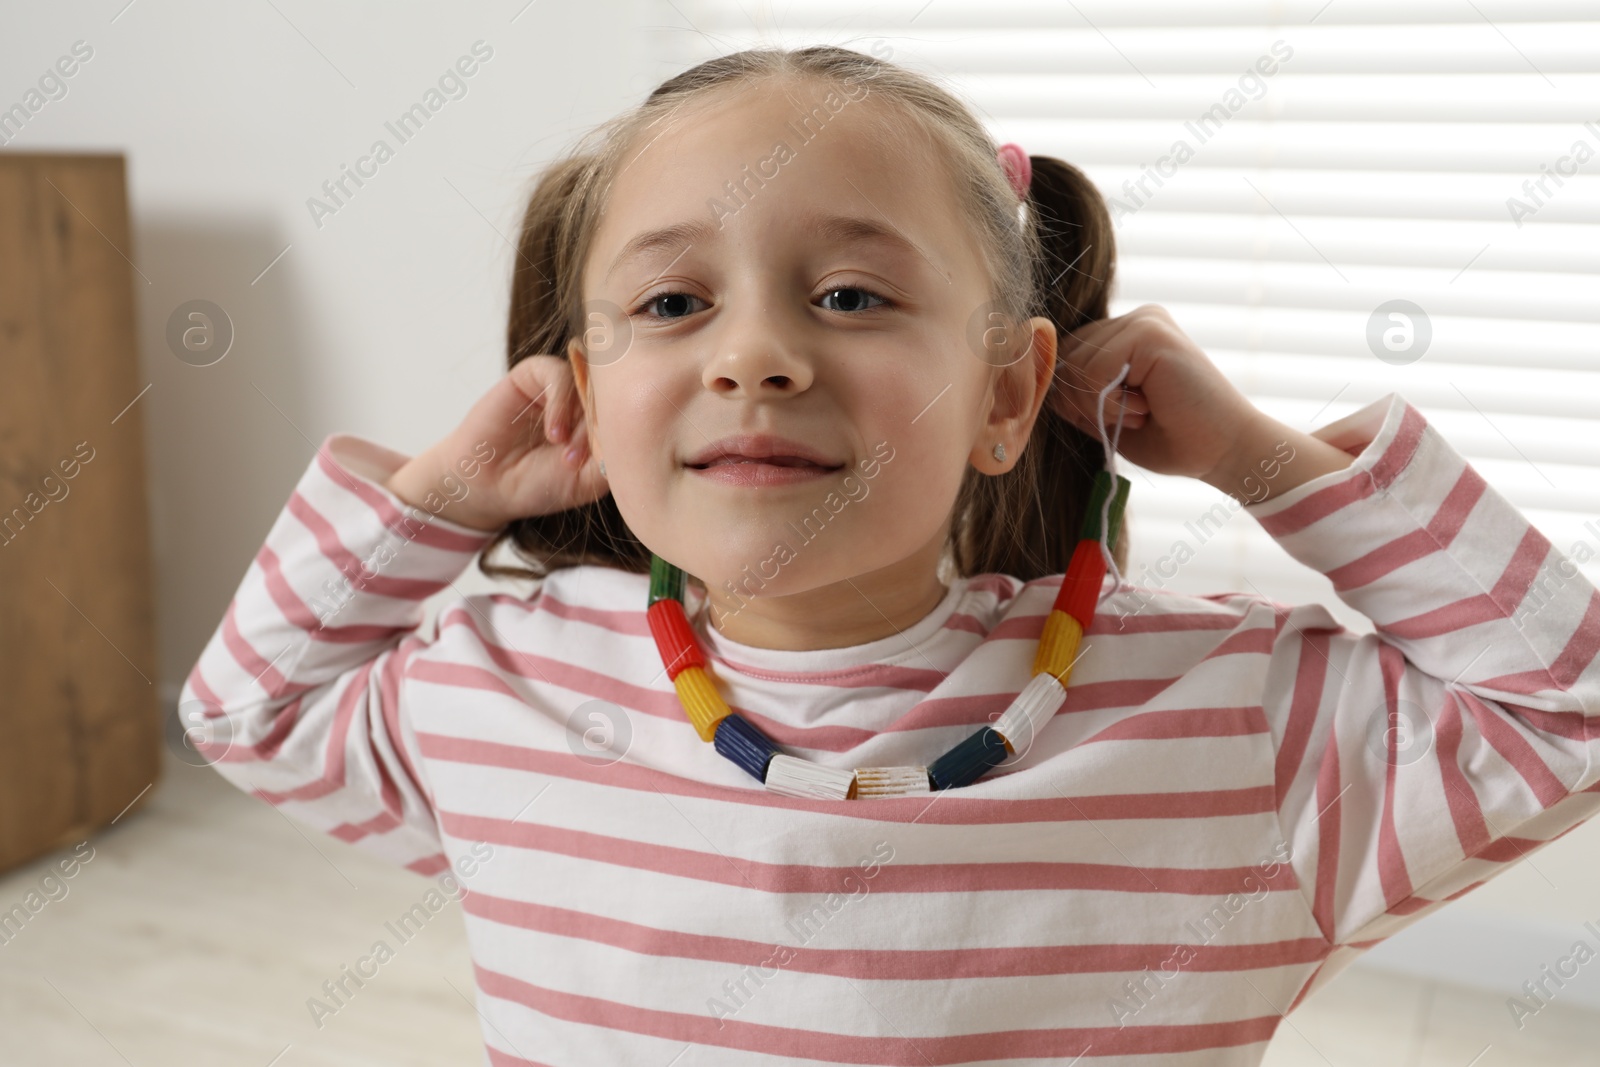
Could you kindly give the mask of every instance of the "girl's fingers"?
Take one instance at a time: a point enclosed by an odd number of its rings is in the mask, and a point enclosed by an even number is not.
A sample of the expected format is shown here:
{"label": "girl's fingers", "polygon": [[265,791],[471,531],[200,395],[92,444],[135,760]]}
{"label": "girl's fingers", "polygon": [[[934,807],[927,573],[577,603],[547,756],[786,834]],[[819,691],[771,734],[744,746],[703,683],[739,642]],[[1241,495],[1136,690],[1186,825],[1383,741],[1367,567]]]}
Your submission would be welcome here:
{"label": "girl's fingers", "polygon": [[[1125,426],[1136,419],[1142,419],[1149,415],[1149,407],[1140,395],[1119,389],[1106,398],[1104,418],[1108,427],[1114,426],[1120,414]],[[1098,398],[1089,405],[1093,407],[1098,405]]]}
{"label": "girl's fingers", "polygon": [[[548,409],[553,390],[551,368],[546,361],[552,358],[538,355],[522,359],[510,369],[501,385],[507,390],[505,402],[491,414],[504,415],[497,422],[497,429],[508,434],[515,430],[514,424],[533,426],[540,421],[543,411]],[[540,426],[535,431],[535,440],[546,435],[545,427]]]}
{"label": "girl's fingers", "polygon": [[[1092,426],[1100,408],[1100,392],[1122,372],[1122,363],[1131,361],[1118,349],[1108,349],[1110,358],[1099,362],[1107,365],[1102,367],[1091,361],[1085,366],[1072,366],[1058,377],[1058,387],[1055,391],[1057,409],[1070,416],[1075,416]],[[1114,420],[1119,409],[1128,414],[1148,415],[1149,407],[1144,398],[1124,384],[1110,391],[1105,398],[1105,417],[1109,423]]]}
{"label": "girl's fingers", "polygon": [[[1151,403],[1141,388],[1157,364],[1164,346],[1169,344],[1173,326],[1170,315],[1160,305],[1146,304],[1120,316],[1087,322],[1062,337],[1051,398],[1053,409],[1089,437],[1108,441],[1122,430],[1135,433],[1154,425]],[[1103,414],[1099,394],[1115,381],[1118,385],[1106,393]]]}
{"label": "girl's fingers", "polygon": [[572,432],[567,447],[563,453],[563,462],[575,470],[580,470],[588,459],[587,436],[585,426],[580,423]]}
{"label": "girl's fingers", "polygon": [[511,421],[527,420],[530,424],[538,422],[534,443],[565,444],[569,442],[575,422],[576,392],[569,365],[560,357],[540,354],[524,358],[511,368],[507,376],[518,395]]}
{"label": "girl's fingers", "polygon": [[[1093,321],[1082,325],[1067,335],[1060,348],[1066,362],[1079,366],[1086,366],[1097,359],[1101,360],[1125,347],[1123,334],[1130,330],[1143,330],[1151,320],[1170,321],[1170,317],[1161,305],[1145,304],[1121,316]],[[1103,381],[1110,381],[1120,368],[1120,360],[1112,374]]]}
{"label": "girl's fingers", "polygon": [[1131,365],[1119,387],[1107,397],[1106,422],[1112,423],[1119,404],[1126,414],[1149,414],[1149,404],[1137,389],[1145,371],[1135,356],[1139,348],[1138,338],[1147,327],[1146,320],[1163,317],[1165,313],[1156,305],[1144,305],[1125,315],[1084,324],[1068,335],[1070,343],[1062,349],[1057,368],[1058,388],[1061,404],[1074,409],[1092,425],[1096,417],[1100,391],[1122,375],[1124,363]]}
{"label": "girl's fingers", "polygon": [[[1143,426],[1147,420],[1147,416],[1136,413],[1129,412],[1123,414],[1121,420],[1122,425],[1125,430],[1136,430]],[[1108,432],[1115,432],[1116,420],[1108,416]]]}
{"label": "girl's fingers", "polygon": [[551,356],[552,363],[547,376],[550,387],[544,407],[544,424],[547,439],[553,443],[570,443],[572,435],[572,422],[570,406],[574,389],[569,369],[563,360]]}
{"label": "girl's fingers", "polygon": [[[1074,409],[1064,410],[1059,413],[1088,437],[1096,441],[1109,441],[1119,433],[1116,414],[1109,404],[1103,431],[1095,426],[1093,415],[1085,416]],[[1122,414],[1121,429],[1123,437],[1119,439],[1119,445],[1126,439],[1126,435],[1138,432],[1150,423],[1148,414],[1127,411]]]}
{"label": "girl's fingers", "polygon": [[1102,380],[1099,367],[1107,362],[1107,354],[1115,356],[1115,327],[1121,325],[1113,320],[1102,320],[1082,328],[1072,335],[1073,342],[1058,360],[1057,378],[1062,396],[1085,412],[1092,406],[1099,391],[1110,379]]}
{"label": "girl's fingers", "polygon": [[1097,353],[1113,346],[1117,336],[1123,332],[1140,313],[1133,312],[1126,315],[1092,321],[1081,325],[1067,335],[1072,342],[1062,347],[1070,363],[1079,364],[1087,362]]}

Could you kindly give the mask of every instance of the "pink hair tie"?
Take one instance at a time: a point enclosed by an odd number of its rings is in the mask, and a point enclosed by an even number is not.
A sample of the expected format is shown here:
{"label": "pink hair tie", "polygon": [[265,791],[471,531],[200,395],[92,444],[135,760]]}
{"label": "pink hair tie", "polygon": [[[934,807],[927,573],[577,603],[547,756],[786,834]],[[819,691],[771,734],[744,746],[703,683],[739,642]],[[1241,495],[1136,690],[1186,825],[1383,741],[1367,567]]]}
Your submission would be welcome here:
{"label": "pink hair tie", "polygon": [[998,158],[1018,198],[1025,201],[1031,184],[1032,176],[1031,162],[1027,152],[1017,143],[1006,143],[998,148]]}

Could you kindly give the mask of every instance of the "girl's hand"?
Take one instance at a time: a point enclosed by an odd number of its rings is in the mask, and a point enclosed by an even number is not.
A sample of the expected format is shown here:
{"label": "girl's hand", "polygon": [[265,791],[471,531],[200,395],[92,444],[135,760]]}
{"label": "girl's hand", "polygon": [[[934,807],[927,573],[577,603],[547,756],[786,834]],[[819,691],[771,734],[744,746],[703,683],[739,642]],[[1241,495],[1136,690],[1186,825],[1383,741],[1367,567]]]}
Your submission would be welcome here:
{"label": "girl's hand", "polygon": [[1099,441],[1095,410],[1100,390],[1117,378],[1125,362],[1131,366],[1120,388],[1107,396],[1104,415],[1106,440],[1114,437],[1119,403],[1125,408],[1117,451],[1146,470],[1201,479],[1232,492],[1233,473],[1256,459],[1248,454],[1267,434],[1268,419],[1238,391],[1161,306],[1147,303],[1124,315],[1085,324],[1060,340],[1054,383],[1047,401],[1053,410]]}
{"label": "girl's hand", "polygon": [[1059,345],[1055,379],[1047,400],[1052,409],[1097,440],[1096,411],[1099,391],[1116,379],[1125,363],[1130,366],[1121,388],[1108,396],[1105,411],[1106,439],[1113,437],[1119,403],[1125,411],[1117,451],[1141,467],[1160,473],[1194,477],[1247,503],[1259,503],[1318,477],[1347,468],[1355,457],[1319,438],[1264,415],[1243,396],[1159,305],[1143,305],[1125,315],[1088,323],[1064,337]]}
{"label": "girl's hand", "polygon": [[462,525],[494,532],[515,519],[558,512],[592,502],[606,493],[606,483],[588,449],[582,406],[566,359],[542,354],[523,358],[474,405],[454,431],[396,471],[387,482],[388,488],[407,503]]}

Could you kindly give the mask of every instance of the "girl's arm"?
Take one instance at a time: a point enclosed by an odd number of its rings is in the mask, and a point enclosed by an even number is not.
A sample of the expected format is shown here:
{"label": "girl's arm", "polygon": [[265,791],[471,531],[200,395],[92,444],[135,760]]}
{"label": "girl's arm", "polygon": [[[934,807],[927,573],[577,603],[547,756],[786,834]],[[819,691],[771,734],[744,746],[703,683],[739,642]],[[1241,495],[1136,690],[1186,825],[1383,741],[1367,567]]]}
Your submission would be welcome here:
{"label": "girl's arm", "polygon": [[[416,632],[425,614],[424,599],[446,588],[510,519],[574,507],[603,495],[605,485],[587,451],[585,429],[566,360],[535,354],[521,360],[478,401],[454,431],[414,459],[347,433],[328,436],[278,517],[185,685],[179,711],[196,747],[229,780],[310,825],[427,875],[445,867],[431,796],[402,697],[408,666],[432,640]],[[569,445],[578,455],[563,461]]]}
{"label": "girl's arm", "polygon": [[1328,576],[1341,600],[1372,620],[1375,634],[1351,635],[1322,606],[1271,604],[1277,619],[1263,704],[1277,745],[1276,805],[1313,918],[1325,938],[1338,945],[1366,948],[1489,879],[1593,815],[1600,805],[1594,750],[1600,734],[1600,592],[1399,395],[1391,394],[1313,435],[1356,456],[1348,467],[1318,476],[1245,508],[1296,560]]}
{"label": "girl's arm", "polygon": [[1144,305],[1124,315],[1083,325],[1062,340],[1050,402],[1054,410],[1092,436],[1101,437],[1098,393],[1124,373],[1121,391],[1104,406],[1107,424],[1123,411],[1118,452],[1148,470],[1196,477],[1235,496],[1296,560],[1328,576],[1341,600],[1373,621],[1373,635],[1351,635],[1319,604],[1290,606],[1242,593],[1234,599],[1273,632],[1262,701],[1275,744],[1275,805],[1310,912],[1324,939],[1348,949],[1331,957],[1319,980],[1377,940],[1388,937],[1445,901],[1465,893],[1593,815],[1600,804],[1600,770],[1593,756],[1600,734],[1600,592],[1404,400],[1394,393],[1315,433],[1316,445],[1256,409],[1159,305]]}
{"label": "girl's arm", "polygon": [[[227,779],[304,823],[421,873],[431,874],[445,867],[428,788],[400,696],[407,664],[429,641],[416,632],[424,616],[424,599],[449,586],[493,535],[431,515],[383,487],[407,458],[360,437],[336,433],[325,440],[278,517],[184,686],[179,712],[197,748]],[[470,463],[439,495],[471,493]]]}

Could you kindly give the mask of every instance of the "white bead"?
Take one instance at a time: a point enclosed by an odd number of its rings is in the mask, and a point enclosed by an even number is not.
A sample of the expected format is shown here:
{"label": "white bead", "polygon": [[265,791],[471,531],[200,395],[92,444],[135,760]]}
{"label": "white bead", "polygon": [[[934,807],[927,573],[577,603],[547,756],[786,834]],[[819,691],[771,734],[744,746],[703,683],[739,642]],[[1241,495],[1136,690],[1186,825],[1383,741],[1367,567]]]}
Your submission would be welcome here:
{"label": "white bead", "polygon": [[1054,676],[1047,671],[1036,674],[995,723],[993,729],[1009,742],[1014,752],[1020,753],[1028,751],[1034,739],[1059,709],[1066,697],[1065,690]]}
{"label": "white bead", "polygon": [[773,756],[768,764],[764,781],[767,789],[775,793],[802,798],[833,800],[849,799],[850,788],[854,780],[854,772],[830,768],[781,753]]}
{"label": "white bead", "polygon": [[879,767],[858,769],[855,773],[857,785],[857,797],[897,796],[932,792],[926,767]]}

